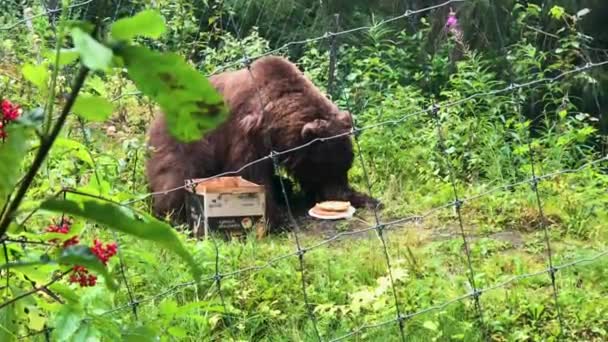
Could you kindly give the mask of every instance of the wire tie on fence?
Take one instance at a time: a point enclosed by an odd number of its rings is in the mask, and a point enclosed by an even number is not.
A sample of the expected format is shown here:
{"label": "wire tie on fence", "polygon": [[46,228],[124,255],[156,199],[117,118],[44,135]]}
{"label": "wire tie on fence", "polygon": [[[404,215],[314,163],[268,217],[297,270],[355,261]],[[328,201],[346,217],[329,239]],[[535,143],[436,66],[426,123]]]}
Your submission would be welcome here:
{"label": "wire tie on fence", "polygon": [[535,176],[530,180],[530,182],[532,190],[536,191],[538,187],[539,182],[539,178]]}
{"label": "wire tie on fence", "polygon": [[437,119],[440,107],[438,104],[433,104],[430,109],[430,113],[433,118]]}
{"label": "wire tie on fence", "polygon": [[382,223],[378,224],[375,228],[378,232],[380,234],[382,234],[384,230],[386,227],[386,225]]}
{"label": "wire tie on fence", "polygon": [[140,302],[136,300],[131,302],[130,301],[129,306],[131,306],[133,308],[137,308],[139,306]]}
{"label": "wire tie on fence", "polygon": [[410,17],[408,16],[412,15],[413,12],[409,9],[408,9],[404,12],[404,16],[406,17]]}
{"label": "wire tie on fence", "polygon": [[272,160],[273,164],[278,165],[278,161],[279,153],[273,150],[271,150],[269,156],[270,159]]}
{"label": "wire tie on fence", "polygon": [[464,203],[464,200],[458,199],[453,202],[454,207],[458,210],[461,209]]}
{"label": "wire tie on fence", "polygon": [[296,253],[296,255],[300,258],[302,258],[304,255],[308,250],[305,248],[300,248]]}
{"label": "wire tie on fence", "polygon": [[251,67],[252,62],[250,58],[248,56],[244,56],[241,62],[247,69],[250,69]]}
{"label": "wire tie on fence", "polygon": [[213,278],[215,282],[220,282],[222,280],[223,276],[222,274],[218,273],[216,273]]}
{"label": "wire tie on fence", "polygon": [[471,296],[474,300],[478,300],[483,293],[483,290],[481,290],[474,288],[472,294],[471,292]]}
{"label": "wire tie on fence", "polygon": [[555,280],[555,273],[559,270],[553,266],[550,266],[547,270],[550,276],[552,281],[554,282]]}

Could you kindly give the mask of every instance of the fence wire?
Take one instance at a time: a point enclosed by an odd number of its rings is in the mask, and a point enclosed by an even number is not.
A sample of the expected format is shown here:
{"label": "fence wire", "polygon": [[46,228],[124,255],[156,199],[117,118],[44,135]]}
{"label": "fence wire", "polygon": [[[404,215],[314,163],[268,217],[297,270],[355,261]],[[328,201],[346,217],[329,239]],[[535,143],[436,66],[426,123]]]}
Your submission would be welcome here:
{"label": "fence wire", "polygon": [[[346,334],[328,341],[340,341],[361,334],[366,331],[396,324],[399,328],[401,340],[406,340],[405,325],[408,320],[427,313],[444,309],[452,304],[472,299],[481,325],[484,330],[483,313],[480,297],[483,293],[502,288],[525,279],[549,274],[552,285],[552,290],[562,334],[563,326],[555,277],[555,273],[560,270],[595,261],[608,255],[608,250],[603,250],[593,256],[573,260],[560,265],[554,264],[546,219],[538,186],[540,182],[563,175],[581,172],[587,168],[607,162],[608,156],[590,161],[575,169],[564,169],[538,176],[532,147],[528,136],[529,158],[531,169],[531,178],[498,186],[468,197],[462,198],[459,194],[449,156],[446,152],[438,112],[484,97],[517,91],[558,81],[566,77],[607,65],[608,60],[594,63],[589,59],[586,64],[551,77],[546,77],[544,72],[539,72],[533,77],[537,79],[520,84],[513,82],[505,88],[474,94],[458,100],[435,104],[428,108],[404,115],[397,119],[392,119],[361,127],[354,125],[351,132],[315,139],[305,144],[283,151],[272,151],[269,155],[245,164],[237,170],[222,173],[202,179],[198,182],[226,176],[239,174],[258,163],[271,163],[275,172],[279,169],[278,157],[299,151],[312,145],[352,135],[363,172],[368,193],[372,194],[371,184],[358,137],[359,133],[381,127],[399,125],[411,118],[429,113],[437,126],[438,136],[453,190],[453,200],[430,209],[423,213],[383,222],[376,207],[373,211],[375,222],[366,228],[342,232],[308,246],[303,246],[299,235],[300,228],[291,208],[284,183],[280,183],[289,218],[292,224],[296,248],[294,252],[274,257],[260,264],[222,272],[218,244],[213,238],[212,242],[215,248],[215,263],[214,274],[203,277],[202,282],[211,282],[211,288],[215,287],[226,315],[223,315],[229,335],[235,340],[233,325],[222,289],[222,280],[274,267],[277,263],[298,257],[301,278],[302,292],[307,312],[317,339],[323,341],[317,326],[313,305],[309,302],[307,290],[305,255],[346,237],[372,232],[377,234],[381,242],[393,293],[396,315],[393,319],[362,325]],[[477,288],[475,281],[475,271],[472,265],[471,254],[461,211],[462,205],[523,185],[530,185],[533,191],[542,225],[547,253],[548,267],[540,271],[518,275],[484,288]],[[470,292],[441,303],[414,312],[406,313],[402,311],[392,273],[390,255],[385,238],[385,232],[405,228],[408,222],[419,222],[447,208],[455,208],[466,255]],[[418,14],[424,13],[467,0],[450,0],[439,4],[415,10],[408,10],[398,16],[384,20],[374,26],[363,26],[342,31],[330,32],[318,37],[289,42],[273,50],[251,57],[244,52],[242,60],[229,63],[215,70],[213,74],[241,65],[248,68],[253,60],[283,51],[294,45],[302,45],[370,29]],[[124,260],[120,257],[120,269],[128,294],[128,303],[114,307],[100,315],[111,315],[128,309],[132,310],[134,317],[138,321],[137,308],[142,304],[154,302],[200,284],[193,281],[176,284],[164,291],[152,296],[137,299],[126,280]],[[0,308],[42,291],[68,274],[68,270],[42,285],[0,304]],[[127,206],[151,197],[185,189],[186,185],[171,189],[145,194],[120,204]],[[49,245],[42,241],[30,241],[26,239],[4,239],[2,243],[6,261],[9,262],[6,247],[6,243],[19,243],[25,245]],[[51,14],[62,9],[51,9],[44,13],[17,21],[0,29],[9,30],[33,18]],[[20,338],[24,339],[40,334],[48,335],[50,328]],[[88,5],[92,0],[72,4],[69,9]],[[230,18],[241,43],[240,28],[234,24],[234,19]],[[112,100],[116,101],[125,96],[140,94],[135,92],[120,95]],[[260,100],[262,108],[266,108],[258,89],[256,95]]]}
{"label": "fence wire", "polygon": [[[201,283],[210,282],[215,283],[219,279],[235,277],[248,273],[261,271],[272,267],[282,261],[299,256],[303,253],[307,253],[349,236],[359,235],[382,229],[386,231],[407,228],[404,224],[411,222],[419,223],[445,209],[451,208],[457,205],[453,200],[442,205],[434,207],[423,213],[393,220],[353,231],[340,232],[326,239],[309,246],[303,247],[298,251],[278,256],[268,260],[262,264],[250,266],[223,273],[219,272],[202,278]],[[547,273],[552,269],[554,273],[562,269],[572,267],[582,263],[595,261],[608,255],[608,248],[591,257],[580,258],[558,266],[550,267],[544,270],[515,276],[507,280],[483,289],[474,289],[468,293],[438,305],[427,308],[413,313],[403,314],[393,319],[360,327],[334,341],[339,341],[367,330],[391,324],[399,324],[417,316],[433,311],[440,310],[456,302],[478,297],[487,291],[503,288],[510,284],[526,278],[535,277]],[[564,169],[532,178],[495,187],[476,195],[459,199],[460,205],[482,199],[498,192],[505,191],[524,185],[528,185],[564,175],[578,173],[588,168],[604,163],[608,163],[608,156],[588,162],[575,169]],[[153,296],[135,300],[114,308],[99,315],[109,315],[147,303],[154,302],[165,297],[176,294],[188,287],[193,287],[198,284],[194,281],[189,281],[174,285],[170,288]],[[27,295],[35,294],[59,279],[54,279],[48,284],[44,284]],[[28,241],[18,241],[23,244]]]}
{"label": "fence wire", "polygon": [[[238,175],[254,165],[269,161],[275,156],[280,156],[296,152],[309,147],[316,143],[321,143],[347,136],[353,136],[368,130],[386,126],[397,125],[406,121],[411,118],[427,114],[438,108],[444,109],[457,106],[471,101],[476,99],[510,92],[547,83],[555,82],[568,76],[578,74],[596,68],[608,65],[608,60],[599,62],[589,63],[561,73],[552,77],[544,77],[523,83],[513,83],[503,88],[491,91],[477,93],[461,99],[449,101],[410,113],[404,115],[397,119],[392,119],[383,121],[351,130],[351,132],[347,132],[326,137],[313,139],[306,143],[292,148],[280,151],[273,151],[273,153],[247,163],[235,170],[223,172],[212,176],[201,178],[192,182],[196,184],[221,177]],[[122,204],[126,205],[130,205],[157,195],[164,195],[176,191],[185,189],[187,185],[184,185],[165,190],[143,194],[134,199],[123,201]],[[545,74],[539,71],[539,75]]]}

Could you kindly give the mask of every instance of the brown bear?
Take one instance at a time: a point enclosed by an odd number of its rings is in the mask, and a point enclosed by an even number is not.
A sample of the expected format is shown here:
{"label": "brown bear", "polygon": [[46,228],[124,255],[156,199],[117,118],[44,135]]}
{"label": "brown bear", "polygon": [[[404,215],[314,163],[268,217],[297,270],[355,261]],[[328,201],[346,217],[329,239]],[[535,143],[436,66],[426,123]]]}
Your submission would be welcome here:
{"label": "brown bear", "polygon": [[[276,160],[299,184],[310,203],[326,200],[349,200],[356,208],[377,206],[379,202],[364,194],[354,191],[349,185],[347,174],[353,163],[354,155],[351,139],[352,123],[350,113],[341,110],[331,101],[292,63],[282,57],[268,56],[256,60],[247,68],[223,73],[210,77],[210,82],[221,93],[230,112],[229,119],[194,143],[180,143],[169,135],[162,113],[156,117],[149,130],[149,144],[152,150],[146,166],[147,177],[152,191],[157,193],[183,186],[186,179],[211,177],[221,173],[235,171],[247,164],[276,152],[286,151],[310,142],[307,147],[276,156]],[[266,186],[267,207],[266,214],[270,229],[276,228],[282,221],[277,205],[276,193],[273,189],[275,170],[272,160],[268,159],[245,168],[238,175],[248,180]],[[153,200],[153,211],[158,216],[173,213],[173,219],[182,223],[185,219],[185,189],[154,195]],[[343,133],[342,137],[310,143],[317,138],[329,137]]]}

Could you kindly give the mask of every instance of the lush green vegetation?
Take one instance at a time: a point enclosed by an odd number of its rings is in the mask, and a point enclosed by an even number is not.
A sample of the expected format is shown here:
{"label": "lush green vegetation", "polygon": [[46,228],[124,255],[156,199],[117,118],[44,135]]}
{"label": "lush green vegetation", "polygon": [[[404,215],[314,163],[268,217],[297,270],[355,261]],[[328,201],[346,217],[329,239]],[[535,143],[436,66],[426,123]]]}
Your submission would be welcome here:
{"label": "lush green vegetation", "polygon": [[[22,107],[16,120],[6,118],[15,108],[5,105],[0,150],[0,226],[3,248],[0,287],[0,340],[85,340],[248,340],[311,341],[317,338],[303,298],[302,279],[321,339],[331,340],[370,324],[349,340],[401,340],[394,299],[404,316],[405,339],[416,341],[552,341],[560,336],[567,340],[602,341],[608,339],[607,256],[596,258],[608,246],[608,176],[606,172],[606,68],[601,66],[606,48],[602,1],[537,1],[459,2],[380,25],[380,20],[428,5],[426,1],[337,1],[319,7],[319,2],[262,1],[191,2],[187,1],[123,2],[116,0],[85,5],[21,22],[24,7],[7,1],[0,5],[0,98]],[[374,195],[385,203],[381,218],[387,225],[383,235],[391,263],[392,283],[381,241],[373,228],[373,213],[360,211],[353,220],[327,225],[299,217],[305,265],[302,275],[293,233],[240,242],[196,241],[147,214],[149,207],[143,164],[146,157],[145,132],[157,106],[170,113],[172,131],[183,140],[195,140],[219,122],[200,114],[191,101],[203,101],[206,109],[224,111],[204,76],[221,69],[240,67],[239,60],[268,52],[288,42],[335,30],[333,13],[340,12],[341,29],[367,24],[372,28],[338,36],[334,100],[356,114],[361,151]],[[292,45],[275,53],[290,55],[324,91],[327,86],[331,56],[327,39]],[[558,291],[556,306],[548,265],[545,227],[549,233]],[[461,214],[468,245],[464,244],[453,203],[455,190],[462,200]],[[367,188],[363,167],[357,162],[350,179],[361,189]],[[458,12],[459,26],[451,31],[445,28],[449,5]],[[479,298],[482,316],[471,298],[471,268],[477,289],[486,289]],[[175,84],[153,76],[164,72],[172,75],[184,93],[177,92]],[[83,280],[75,276],[74,264],[89,269]],[[541,177],[537,196],[531,185],[532,172]],[[64,215],[72,218],[66,235],[59,224]],[[31,13],[45,13],[38,1]],[[63,3],[48,1],[51,9]]]}

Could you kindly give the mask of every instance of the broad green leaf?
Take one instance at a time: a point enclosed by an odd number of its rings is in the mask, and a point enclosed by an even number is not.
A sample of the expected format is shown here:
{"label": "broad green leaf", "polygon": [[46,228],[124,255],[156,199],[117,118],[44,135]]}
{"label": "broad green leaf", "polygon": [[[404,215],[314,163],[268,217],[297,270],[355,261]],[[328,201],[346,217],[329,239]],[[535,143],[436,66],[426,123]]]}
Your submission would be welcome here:
{"label": "broad green leaf", "polygon": [[105,97],[107,96],[106,87],[105,83],[103,79],[95,75],[92,76],[87,79],[87,85],[101,96]]}
{"label": "broad green leaf", "polygon": [[207,132],[222,123],[227,117],[228,113],[221,96],[206,78],[193,68],[178,55],[173,53],[160,53],[151,51],[144,47],[128,46],[116,51],[124,60],[130,77],[141,91],[158,103],[164,111],[169,133],[177,139],[183,142],[190,142],[198,140]]}
{"label": "broad green leaf", "polygon": [[159,312],[164,316],[165,316],[170,319],[174,316],[173,315],[177,313],[179,309],[178,305],[176,301],[172,299],[166,299],[166,300],[162,302],[159,306]]}
{"label": "broad green leaf", "polygon": [[81,341],[90,342],[101,341],[100,337],[100,332],[93,326],[88,321],[84,321],[80,326],[74,335],[73,340],[76,341]]}
{"label": "broad green leaf", "polygon": [[[88,150],[86,146],[75,140],[64,138],[57,138],[54,143],[51,152],[53,154],[58,152],[58,150],[67,150],[70,152],[69,155],[76,157],[89,165],[89,166],[94,167],[94,162],[91,156],[88,152]],[[39,143],[35,143],[32,147],[36,148],[39,147]]]}
{"label": "broad green leaf", "polygon": [[21,165],[24,157],[28,150],[27,137],[28,137],[27,128],[21,125],[12,124],[6,128],[7,136],[3,143],[0,139],[0,208],[4,205],[7,197],[14,189],[16,183],[21,175]]}
{"label": "broad green leaf", "polygon": [[77,50],[72,48],[73,49],[64,49],[60,50],[59,57],[59,66],[63,66],[71,64],[77,60],[79,56],[79,54]]}
{"label": "broad green leaf", "polygon": [[72,109],[72,111],[84,119],[95,122],[100,122],[109,118],[114,109],[113,104],[104,98],[98,96],[86,94],[80,94],[77,98]]}
{"label": "broad green leaf", "polygon": [[145,10],[136,14],[135,16],[118,20],[111,27],[111,33],[113,39],[126,41],[138,36],[156,39],[160,37],[166,30],[164,17],[161,14],[154,10]]}
{"label": "broad green leaf", "polygon": [[437,331],[438,329],[438,324],[432,321],[426,321],[423,323],[423,327],[427,329],[433,331]]}
{"label": "broad green leaf", "polygon": [[27,313],[28,323],[28,328],[34,331],[40,331],[45,328],[44,327],[47,321],[47,319],[40,311],[37,307],[32,306],[28,308],[29,312]]}
{"label": "broad green leaf", "polygon": [[103,45],[79,28],[76,27],[71,30],[74,43],[75,49],[79,54],[82,64],[91,70],[100,71],[104,71],[110,66],[113,55],[112,50]]}
{"label": "broad green leaf", "polygon": [[550,11],[550,15],[554,18],[558,20],[562,19],[566,13],[565,9],[563,7],[559,6],[553,6]]}
{"label": "broad green leaf", "polygon": [[170,326],[167,331],[173,336],[180,339],[183,339],[187,337],[187,333],[186,330],[180,327],[176,326]]}
{"label": "broad green leaf", "polygon": [[72,304],[62,305],[60,310],[56,313],[53,321],[52,330],[53,341],[71,341],[74,335],[78,330],[84,318],[84,312],[78,305]]}
{"label": "broad green leaf", "polygon": [[41,209],[80,217],[91,220],[99,224],[104,225],[113,230],[129,234],[147,240],[155,242],[167,249],[173,251],[181,257],[188,263],[195,278],[199,281],[202,271],[192,256],[186,249],[181,242],[176,232],[169,225],[158,220],[147,214],[137,212],[131,209],[111,202],[98,200],[81,195],[69,194],[67,199],[58,200],[54,199],[48,200],[42,203]]}
{"label": "broad green leaf", "polygon": [[158,337],[157,333],[150,327],[146,326],[139,326],[130,329],[124,332],[123,333],[123,341],[128,342],[134,342],[157,341]]}
{"label": "broad green leaf", "polygon": [[67,285],[62,283],[57,282],[48,287],[50,290],[58,294],[59,295],[69,303],[77,303],[80,301],[80,297],[78,293]]}
{"label": "broad green leaf", "polygon": [[42,91],[47,91],[47,85],[49,78],[49,73],[47,68],[43,65],[33,65],[28,63],[23,66],[21,71],[26,80],[27,80],[33,84]]}
{"label": "broad green leaf", "polygon": [[17,326],[16,322],[15,305],[14,303],[4,307],[0,309],[0,341],[5,341],[9,342],[18,340],[15,334]]}
{"label": "broad green leaf", "polygon": [[[78,51],[73,48],[69,49],[61,49],[59,53],[59,61],[58,59],[59,66],[63,66],[68,65],[74,62],[78,59],[79,55]],[[54,64],[56,56],[56,50],[49,50],[45,53],[45,57],[49,60]]]}
{"label": "broad green leaf", "polygon": [[106,267],[92,251],[90,247],[83,245],[73,245],[62,250],[61,254],[57,260],[58,263],[72,265],[81,265],[94,272],[103,276],[107,287],[113,290],[117,290],[117,286],[114,282]]}

